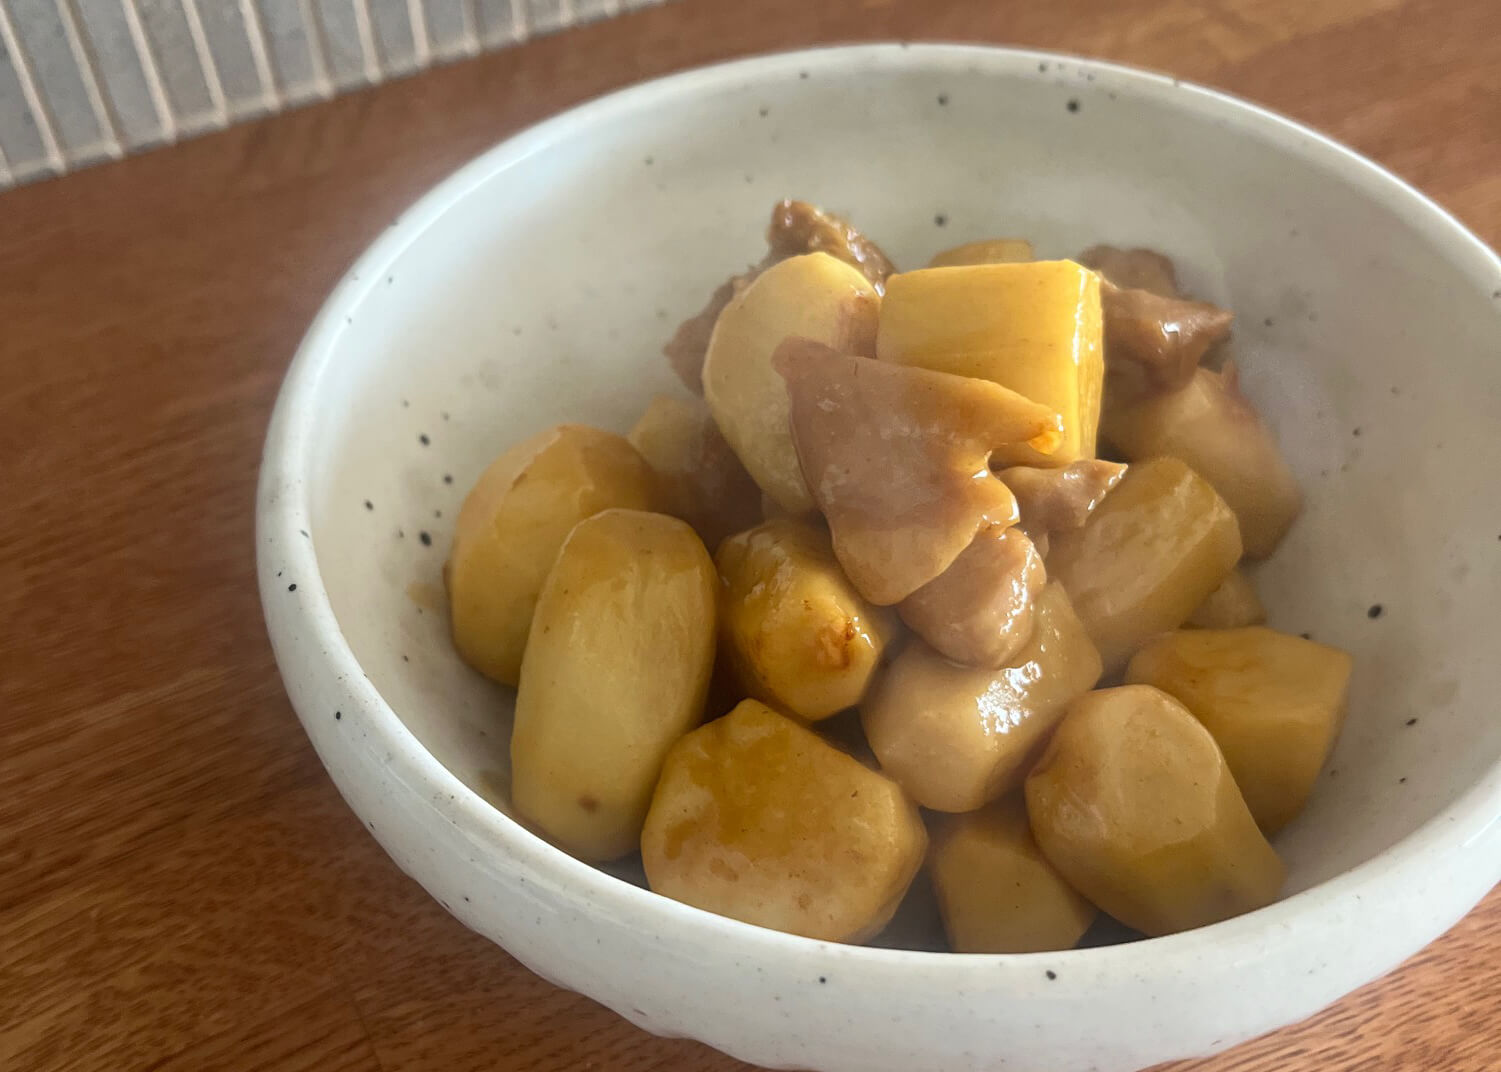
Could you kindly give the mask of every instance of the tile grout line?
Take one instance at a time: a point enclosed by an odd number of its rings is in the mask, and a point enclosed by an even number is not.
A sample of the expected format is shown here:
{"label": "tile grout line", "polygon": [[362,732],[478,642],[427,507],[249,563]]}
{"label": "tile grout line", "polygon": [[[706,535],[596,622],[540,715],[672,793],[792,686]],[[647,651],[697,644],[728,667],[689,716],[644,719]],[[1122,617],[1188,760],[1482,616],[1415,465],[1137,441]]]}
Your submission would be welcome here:
{"label": "tile grout line", "polygon": [[427,68],[432,62],[430,42],[423,0],[408,0],[407,5],[408,20],[412,32],[414,55],[414,66],[419,70]]}
{"label": "tile grout line", "polygon": [[63,173],[67,164],[53,129],[51,121],[32,76],[29,63],[12,25],[8,3],[0,3],[0,42],[11,55],[23,97],[36,126],[45,156],[46,165],[57,174]]}
{"label": "tile grout line", "polygon": [[334,89],[329,71],[326,49],[323,38],[321,21],[311,6],[311,0],[298,0],[298,8],[303,24],[311,61],[315,71],[315,89],[321,98],[328,99],[334,95]]}
{"label": "tile grout line", "polygon": [[354,0],[354,13],[364,66],[364,73],[367,84],[374,85],[382,81],[383,76],[379,50],[376,42],[369,7],[369,0]]}
{"label": "tile grout line", "polygon": [[242,18],[245,28],[247,41],[262,89],[263,104],[272,112],[281,111],[284,105],[279,88],[276,73],[272,67],[267,40],[256,0],[240,0]]}
{"label": "tile grout line", "polygon": [[122,9],[153,105],[157,113],[162,139],[168,143],[176,142],[178,135],[177,123],[146,33],[135,0],[122,0]]}
{"label": "tile grout line", "polygon": [[189,32],[214,113],[213,124],[222,129],[229,124],[228,106],[217,67],[209,47],[196,0],[181,0],[182,11],[188,24]]}
{"label": "tile grout line", "polygon": [[83,37],[74,8],[74,0],[56,0],[56,8],[75,63],[78,68],[85,92],[105,141],[105,150],[112,159],[120,159],[124,153],[119,124],[99,81],[93,51]]}

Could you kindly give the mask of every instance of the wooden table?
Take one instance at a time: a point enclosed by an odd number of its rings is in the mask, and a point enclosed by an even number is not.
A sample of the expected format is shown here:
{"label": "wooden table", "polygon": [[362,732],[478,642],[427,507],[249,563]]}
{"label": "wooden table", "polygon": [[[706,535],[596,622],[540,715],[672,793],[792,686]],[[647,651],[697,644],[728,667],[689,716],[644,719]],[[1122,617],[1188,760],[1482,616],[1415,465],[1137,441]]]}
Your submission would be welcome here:
{"label": "wooden table", "polygon": [[[849,39],[959,39],[1019,43],[1129,61],[1232,90],[1328,130],[1430,192],[1494,245],[1501,238],[1501,8],[1492,0],[1047,0],[820,3],[807,0],[686,0],[0,197],[0,794],[0,1069],[645,1070],[744,1068],[694,1043],[652,1039],[584,998],[556,990],[456,923],[388,861],[337,796],[296,723],[273,666],[253,586],[251,514],[260,443],[277,386],[300,334],[338,273],[399,209],[462,161],[528,122],[629,82],[737,54]],[[1501,1058],[1501,894],[1496,894],[1451,933],[1397,972],[1306,1024],[1189,1068],[1220,1070],[1496,1070]]]}

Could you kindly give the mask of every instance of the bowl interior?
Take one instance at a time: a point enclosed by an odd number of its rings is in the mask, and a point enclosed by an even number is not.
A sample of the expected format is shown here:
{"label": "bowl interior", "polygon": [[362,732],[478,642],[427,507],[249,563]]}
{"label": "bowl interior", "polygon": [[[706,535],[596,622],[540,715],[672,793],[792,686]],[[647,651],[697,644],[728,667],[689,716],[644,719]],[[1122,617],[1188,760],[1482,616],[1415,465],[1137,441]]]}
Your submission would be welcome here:
{"label": "bowl interior", "polygon": [[654,392],[679,390],[659,346],[723,278],[761,256],[763,223],[773,200],[794,195],[846,212],[906,267],[957,241],[1000,235],[1031,237],[1043,256],[1067,256],[1094,242],[1155,246],[1173,255],[1190,290],[1237,312],[1234,346],[1248,391],[1275,427],[1306,492],[1307,512],[1258,579],[1275,626],[1349,648],[1357,664],[1347,726],[1308,811],[1277,840],[1290,868],[1289,893],[1308,888],[1383,851],[1441,811],[1501,757],[1494,630],[1501,593],[1501,500],[1487,486],[1501,464],[1501,367],[1495,359],[1501,288],[1493,262],[1449,225],[1341,150],[1204,92],[1112,68],[1019,57],[981,71],[958,49],[913,70],[895,50],[811,57],[703,79],[672,93],[648,87],[532,136],[520,157],[467,168],[431,225],[390,258],[362,261],[364,295],[341,326],[318,383],[312,537],[334,612],[363,670],[407,727],[454,774],[501,809],[506,808],[510,694],[483,681],[456,659],[448,640],[440,574],[455,514],[469,485],[500,450],[543,427],[567,419],[625,430]]}

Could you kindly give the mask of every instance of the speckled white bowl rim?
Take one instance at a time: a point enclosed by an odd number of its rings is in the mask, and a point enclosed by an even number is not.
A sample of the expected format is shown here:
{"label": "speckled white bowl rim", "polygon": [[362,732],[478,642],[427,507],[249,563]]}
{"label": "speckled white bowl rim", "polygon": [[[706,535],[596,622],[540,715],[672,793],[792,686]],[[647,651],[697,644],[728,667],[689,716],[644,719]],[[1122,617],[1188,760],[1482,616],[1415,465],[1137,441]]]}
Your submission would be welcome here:
{"label": "speckled white bowl rim", "polygon": [[[607,912],[622,925],[650,932],[668,931],[705,949],[733,950],[736,958],[805,959],[811,973],[844,968],[874,985],[887,980],[895,993],[937,969],[957,991],[1005,986],[1013,994],[1049,986],[1037,963],[1088,973],[1095,988],[1128,987],[1148,973],[1191,971],[1209,961],[1251,965],[1275,942],[1343,946],[1349,959],[1339,966],[1337,987],[1306,1012],[1392,968],[1454,923],[1501,878],[1501,763],[1492,766],[1461,798],[1409,836],[1358,867],[1261,910],[1202,929],[1141,943],[1037,955],[957,955],[830,944],[770,931],[694,909],[616,879],[555,849],[489,805],[429,755],[369,682],[343,637],[321,582],[310,529],[308,470],[319,380],[330,363],[339,327],[400,253],[456,201],[511,164],[571,135],[581,125],[624,116],[652,102],[771,73],[794,75],[798,68],[861,65],[879,53],[887,63],[899,48],[921,67],[983,65],[998,71],[1060,61],[1122,79],[1144,95],[1172,96],[1174,106],[1209,115],[1231,113],[1266,137],[1324,157],[1356,188],[1384,194],[1390,209],[1443,240],[1466,272],[1501,274],[1501,259],[1436,203],[1371,161],[1301,124],[1221,92],[1131,68],[1049,52],[956,45],[885,43],[761,56],[679,73],[610,94],[525,130],[461,168],[404,212],[346,273],[316,317],[291,364],[271,422],[263,459],[262,484],[277,483],[280,494],[262,497],[257,519],[258,551],[270,542],[306,591],[296,602],[270,600],[279,587],[263,571],[262,592],[274,645],[289,616],[296,619],[295,633],[326,648],[326,680],[338,681],[369,714],[370,748],[389,751],[387,790],[465,830],[477,849],[495,854],[583,912]],[[1415,898],[1424,898],[1427,928],[1414,934],[1409,913]],[[1489,866],[1474,866],[1472,852],[1489,856]],[[287,652],[277,650],[278,663],[288,673]],[[1449,866],[1462,855],[1472,860],[1466,867]]]}

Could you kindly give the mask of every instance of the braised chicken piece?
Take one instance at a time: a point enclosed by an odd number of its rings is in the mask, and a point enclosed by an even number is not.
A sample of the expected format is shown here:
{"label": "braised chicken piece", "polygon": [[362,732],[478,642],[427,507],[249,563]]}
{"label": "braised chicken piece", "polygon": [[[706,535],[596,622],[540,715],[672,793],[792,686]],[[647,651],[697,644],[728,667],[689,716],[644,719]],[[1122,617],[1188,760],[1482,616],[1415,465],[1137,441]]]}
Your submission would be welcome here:
{"label": "braised chicken piece", "polygon": [[1146,248],[1123,249],[1099,244],[1082,252],[1077,261],[1101,274],[1107,370],[1113,395],[1129,397],[1154,390],[1177,390],[1185,385],[1210,347],[1223,340],[1229,332],[1233,314],[1212,304],[1190,300],[1181,292],[1171,258]]}
{"label": "braised chicken piece", "polygon": [[1101,293],[1108,392],[1115,397],[1129,397],[1156,390],[1165,391],[1181,389],[1191,378],[1208,348],[1228,337],[1234,314],[1211,304],[1167,297],[1142,289],[1126,289],[1102,280]]}
{"label": "braised chicken piece", "polygon": [[985,526],[1014,524],[1018,517],[1014,495],[988,471],[990,457],[1043,461],[1061,442],[1060,419],[1052,410],[988,381],[841,354],[811,340],[794,338],[783,343],[773,357],[773,365],[787,381],[793,439],[807,487],[829,523],[836,557],[858,591],[875,605],[895,605],[946,570]]}
{"label": "braised chicken piece", "polygon": [[1044,744],[1062,718],[1069,703],[1094,686],[1101,675],[1101,659],[1060,584],[1049,582],[1035,599],[1031,637],[1001,669],[960,666],[921,641],[910,642],[898,654],[861,704],[862,726],[883,773],[897,781],[925,809],[957,813],[968,812],[1019,788]]}
{"label": "braised chicken piece", "polygon": [[1032,636],[1034,601],[1046,582],[1046,573],[1038,549],[1020,528],[995,526],[982,531],[944,572],[903,600],[898,608],[902,620],[940,654],[965,665],[998,669],[1006,665]]}
{"label": "braised chicken piece", "polygon": [[712,550],[728,535],[748,527],[760,518],[759,489],[719,430],[703,400],[659,395],[653,399],[626,437],[656,473],[663,510],[690,523]]}
{"label": "braised chicken piece", "polygon": [[885,278],[896,269],[876,244],[843,219],[805,202],[787,199],[775,204],[767,232],[768,252],[759,263],[734,276],[715,289],[702,311],[682,322],[662,351],[678,376],[693,393],[703,393],[701,376],[704,358],[719,315],[736,295],[769,267],[791,257],[814,252],[825,252],[858,269],[879,292],[883,291]]}
{"label": "braised chicken piece", "polygon": [[1142,248],[1122,249],[1107,245],[1097,245],[1085,250],[1076,258],[1077,262],[1096,271],[1106,280],[1120,288],[1145,290],[1166,298],[1184,297],[1178,286],[1174,263],[1170,258],[1154,250]]}
{"label": "braised chicken piece", "polygon": [[859,269],[879,292],[883,292],[886,278],[895,271],[894,265],[879,247],[844,219],[806,202],[788,199],[774,206],[767,236],[771,256],[784,258],[812,252],[826,252]]}
{"label": "braised chicken piece", "polygon": [[1060,468],[1013,467],[1002,471],[997,475],[1012,491],[1018,502],[1021,527],[1035,539],[1055,531],[1064,531],[1082,526],[1094,509],[1120,480],[1126,471],[1126,465],[1098,459],[1085,459]]}

